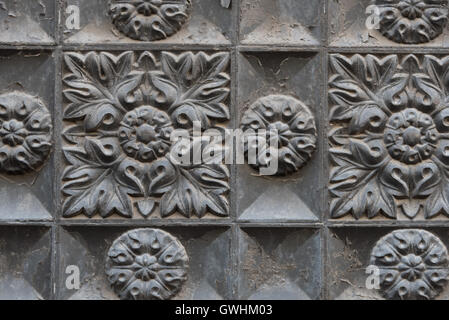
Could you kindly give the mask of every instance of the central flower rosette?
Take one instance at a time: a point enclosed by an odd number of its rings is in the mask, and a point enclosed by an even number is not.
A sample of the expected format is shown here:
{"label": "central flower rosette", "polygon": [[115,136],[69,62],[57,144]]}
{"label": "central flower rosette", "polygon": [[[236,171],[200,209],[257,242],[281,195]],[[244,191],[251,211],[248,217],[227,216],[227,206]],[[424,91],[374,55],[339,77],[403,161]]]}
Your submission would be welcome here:
{"label": "central flower rosette", "polygon": [[378,18],[378,28],[381,33],[388,38],[398,43],[411,44],[426,43],[436,38],[441,35],[448,22],[448,0],[371,0],[376,9],[376,18]]}
{"label": "central flower rosette", "polygon": [[387,122],[384,132],[384,141],[390,155],[395,159],[407,164],[415,164],[431,158],[437,146],[439,138],[439,134],[431,117],[415,109],[407,109],[403,111],[393,114]]}
{"label": "central flower rosette", "polygon": [[129,112],[125,115],[119,129],[119,140],[124,152],[131,157],[142,162],[151,162],[165,155],[169,152],[171,143],[171,135],[174,129],[168,115],[164,112],[156,109],[150,106],[143,106]]}
{"label": "central flower rosette", "polygon": [[412,229],[406,229],[404,230],[396,230],[380,239],[372,250],[370,265],[376,267],[378,271],[380,289],[383,295],[388,299],[432,299],[439,295],[444,289],[447,283],[448,269],[448,256],[447,249],[443,243],[434,235],[424,230]]}

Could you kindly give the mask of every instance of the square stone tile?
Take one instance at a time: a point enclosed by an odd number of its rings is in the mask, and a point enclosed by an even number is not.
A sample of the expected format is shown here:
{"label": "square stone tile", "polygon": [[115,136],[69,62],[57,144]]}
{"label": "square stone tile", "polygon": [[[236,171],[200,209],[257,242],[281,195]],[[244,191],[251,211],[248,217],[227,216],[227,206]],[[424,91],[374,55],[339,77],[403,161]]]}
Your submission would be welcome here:
{"label": "square stone tile", "polygon": [[[283,125],[296,132],[301,139],[289,138],[288,143],[279,150],[280,156],[287,150],[292,150],[287,156],[279,158],[276,175],[266,175],[260,170],[263,166],[259,160],[253,165],[248,164],[249,156],[245,156],[245,164],[237,163],[237,212],[239,221],[260,221],[270,222],[279,221],[283,222],[294,221],[319,221],[323,209],[321,200],[322,192],[320,173],[322,157],[322,149],[319,145],[322,132],[321,111],[321,96],[320,92],[322,71],[319,66],[320,60],[318,53],[264,52],[241,52],[238,59],[238,115],[239,125],[243,132],[254,129],[251,124],[251,114],[254,107],[261,103],[267,107],[276,109],[274,116],[258,114],[254,119],[261,125],[257,129],[269,130],[272,126]],[[295,109],[289,117],[280,115],[289,104],[293,104]],[[295,128],[299,123],[303,123],[304,130]],[[295,165],[289,165],[291,156],[294,160]]]}
{"label": "square stone tile", "polygon": [[56,15],[56,1],[52,0],[31,1],[31,0],[22,1],[10,0],[1,1],[0,8],[0,43],[19,45],[27,44],[38,45],[50,45],[55,43]]}
{"label": "square stone tile", "polygon": [[51,270],[51,254],[52,250],[50,229],[42,227],[14,226],[1,226],[0,241],[0,268],[1,272],[0,279],[0,300],[36,300],[49,299],[51,296],[52,285]]}
{"label": "square stone tile", "polygon": [[316,299],[320,298],[321,272],[320,231],[316,229],[290,228],[266,228],[242,228],[239,235],[239,264],[238,293],[239,299],[260,300],[303,300]]}
{"label": "square stone tile", "polygon": [[448,8],[444,1],[423,1],[423,5],[417,16],[408,16],[407,2],[403,8],[400,1],[386,1],[354,0],[329,0],[328,14],[329,42],[330,46],[343,47],[399,47],[415,45],[421,47],[448,47],[449,34],[447,26],[448,16]]}
{"label": "square stone tile", "polygon": [[[60,243],[59,252],[60,256],[59,265],[59,283],[57,287],[59,294],[59,299],[77,299],[86,300],[119,299],[110,286],[105,270],[105,265],[109,250],[114,240],[124,233],[134,229],[129,227],[101,227],[84,226],[80,227],[66,227],[62,229],[59,238]],[[188,258],[188,264],[187,279],[174,299],[200,300],[205,299],[230,299],[232,295],[232,283],[233,277],[231,259],[231,232],[227,228],[205,227],[165,227],[161,230],[169,233],[177,239],[185,248]],[[65,271],[68,266],[77,266],[80,271],[80,290],[68,290],[65,285],[66,277]]]}
{"label": "square stone tile", "polygon": [[[180,45],[188,44],[217,45],[230,45],[233,41],[235,32],[234,21],[235,21],[234,6],[227,8],[220,5],[220,1],[198,0],[181,0],[174,4],[164,4],[146,9],[142,6],[136,6],[128,3],[132,1],[112,1],[112,6],[107,0],[65,0],[63,7],[69,14],[63,13],[64,18],[70,21],[70,6],[76,6],[80,13],[80,29],[74,29],[64,27],[64,42],[68,44],[75,44],[79,43],[86,44],[125,44],[154,43]],[[138,14],[128,22],[128,17],[136,13]],[[122,3],[117,8],[113,5]],[[153,23],[158,26],[152,27]]]}
{"label": "square stone tile", "polygon": [[319,0],[314,1],[302,0],[242,0],[240,3],[240,43],[247,45],[270,45],[293,46],[308,46],[319,45],[321,42],[321,18],[323,11],[323,1]]}
{"label": "square stone tile", "polygon": [[[3,113],[1,117],[3,129],[8,128],[13,122],[20,126],[24,126],[27,131],[24,136],[25,140],[20,139],[16,141],[8,140],[8,136],[4,133],[1,143],[2,147],[1,152],[3,157],[0,167],[0,220],[51,220],[54,212],[54,178],[53,156],[55,148],[54,139],[51,133],[52,124],[55,123],[54,92],[54,76],[55,70],[54,55],[47,51],[25,51],[3,50],[0,54],[0,71],[3,75],[0,80],[0,98],[3,109]],[[26,109],[20,111],[25,105]]]}

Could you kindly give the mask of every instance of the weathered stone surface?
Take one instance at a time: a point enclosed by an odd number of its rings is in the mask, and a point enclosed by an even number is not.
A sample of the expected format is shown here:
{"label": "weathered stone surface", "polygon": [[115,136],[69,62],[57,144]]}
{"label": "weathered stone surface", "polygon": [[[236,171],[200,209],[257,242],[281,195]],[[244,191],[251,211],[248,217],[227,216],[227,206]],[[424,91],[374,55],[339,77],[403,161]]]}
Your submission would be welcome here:
{"label": "weathered stone surface", "polygon": [[[449,63],[448,0],[36,0],[30,1],[0,0],[0,255],[0,298],[25,299],[267,299],[449,299],[448,273],[449,163]],[[267,130],[281,152],[274,158],[272,149],[243,143],[243,154],[222,154],[188,164],[174,160],[190,151],[211,152],[211,138],[229,137],[229,129]],[[191,149],[171,138],[183,129]],[[273,174],[263,175],[261,171],[277,160],[279,165]],[[261,151],[254,163],[248,163],[251,151]],[[199,136],[210,129],[216,130],[205,140]],[[237,142],[224,151],[239,151]]]}

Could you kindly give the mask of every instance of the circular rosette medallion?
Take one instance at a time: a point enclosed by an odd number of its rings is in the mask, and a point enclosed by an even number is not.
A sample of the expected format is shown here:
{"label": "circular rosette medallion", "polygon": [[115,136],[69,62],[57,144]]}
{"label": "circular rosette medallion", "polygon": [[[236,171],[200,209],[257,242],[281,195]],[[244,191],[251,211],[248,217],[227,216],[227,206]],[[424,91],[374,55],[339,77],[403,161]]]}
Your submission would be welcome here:
{"label": "circular rosette medallion", "polygon": [[245,140],[245,155],[248,162],[255,170],[277,168],[271,175],[284,176],[295,172],[302,168],[311,157],[316,148],[317,132],[314,117],[308,107],[298,100],[290,96],[278,95],[272,95],[258,99],[243,115],[241,126]]}
{"label": "circular rosette medallion", "polygon": [[370,264],[379,268],[380,284],[380,288],[383,295],[388,299],[432,299],[441,293],[447,283],[448,269],[448,253],[444,244],[435,236],[427,231],[414,229],[395,231],[380,239],[372,251]]}
{"label": "circular rosette medallion", "polygon": [[373,0],[374,4],[379,11],[379,31],[388,38],[398,43],[411,44],[426,43],[438,37],[443,31],[447,24],[448,18],[448,0]]}
{"label": "circular rosette medallion", "polygon": [[183,284],[186,280],[188,265],[188,257],[184,247],[177,239],[168,233],[158,229],[151,229],[148,228],[131,230],[125,233],[115,240],[109,250],[106,265],[106,272],[109,281],[112,287],[120,299],[129,300],[163,300],[172,298],[180,291]]}
{"label": "circular rosette medallion", "polygon": [[151,162],[163,156],[168,153],[171,144],[170,137],[174,129],[172,126],[169,116],[164,112],[150,106],[143,106],[126,113],[119,129],[119,140],[125,153],[129,156],[142,162]]}
{"label": "circular rosette medallion", "polygon": [[51,149],[52,129],[51,117],[49,111],[39,99],[24,93],[18,92],[13,92],[0,95],[0,173],[17,175],[35,172],[43,165],[49,154]]}
{"label": "circular rosette medallion", "polygon": [[109,12],[112,17],[112,20],[117,29],[128,37],[137,40],[148,41],[152,41],[164,39],[178,32],[188,19],[191,9],[191,0],[112,0]]}

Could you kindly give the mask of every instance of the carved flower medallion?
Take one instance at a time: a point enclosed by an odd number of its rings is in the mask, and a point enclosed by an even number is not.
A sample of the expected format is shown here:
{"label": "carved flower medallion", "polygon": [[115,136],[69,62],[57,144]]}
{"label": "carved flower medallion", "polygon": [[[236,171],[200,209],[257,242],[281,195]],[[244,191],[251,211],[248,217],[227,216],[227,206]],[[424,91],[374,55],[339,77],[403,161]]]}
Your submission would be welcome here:
{"label": "carved flower medallion", "polygon": [[[244,133],[251,130],[256,133],[262,130],[266,130],[265,140],[260,146],[258,140],[245,139],[245,152],[247,159],[249,154],[256,154],[255,163],[250,163],[256,170],[262,167],[268,167],[271,161],[278,161],[278,168],[276,175],[283,176],[294,173],[304,166],[311,157],[316,148],[316,129],[314,117],[308,107],[298,100],[290,96],[278,95],[272,95],[258,99],[243,115],[241,123],[241,128]],[[275,141],[278,145],[272,145]]]}
{"label": "carved flower medallion", "polygon": [[388,299],[433,299],[443,290],[447,283],[448,271],[448,253],[444,244],[435,236],[427,231],[411,229],[409,230],[399,230],[391,233],[380,239],[372,251],[370,264],[379,268],[380,284],[380,288],[383,295]]}
{"label": "carved flower medallion", "polygon": [[129,156],[142,162],[151,162],[159,158],[164,156],[169,152],[171,144],[170,140],[173,129],[169,116],[164,112],[156,109],[150,106],[143,106],[129,112],[125,115],[123,120],[119,129],[119,140],[124,152]]}
{"label": "carved flower medallion", "polygon": [[[171,155],[180,149],[180,143],[171,140],[174,129],[182,129],[193,140],[193,125],[199,122],[202,131],[217,128],[217,124],[230,120],[227,102],[229,94],[228,53],[217,53],[210,55],[203,52],[174,54],[162,52],[159,59],[148,51],[136,56],[132,51],[116,55],[104,52],[91,52],[86,54],[66,53],[65,58],[67,73],[64,79],[65,86],[64,95],[68,102],[64,115],[67,126],[64,132],[65,141],[64,154],[68,165],[63,175],[64,217],[72,217],[83,214],[88,217],[99,215],[104,218],[116,215],[133,219],[137,213],[146,218],[153,214],[157,208],[162,219],[177,214],[189,218],[195,216],[200,218],[210,214],[221,217],[228,217],[229,170],[225,164],[199,162],[183,164],[173,160]],[[210,145],[203,143],[198,151],[192,142],[189,152],[202,152]]]}
{"label": "carved flower medallion", "polygon": [[381,33],[388,38],[398,43],[411,44],[426,43],[438,37],[443,31],[447,24],[448,18],[448,0],[373,0],[373,3],[380,9],[379,24]]}
{"label": "carved flower medallion", "polygon": [[181,289],[187,277],[188,261],[188,257],[184,247],[177,239],[168,233],[161,230],[160,229],[137,229],[127,232],[116,239],[109,250],[106,265],[106,273],[113,289],[121,299],[128,300],[164,300],[169,299],[176,295]]}
{"label": "carved flower medallion", "polygon": [[330,79],[329,96],[332,104],[330,117],[332,126],[329,136],[331,147],[330,153],[333,167],[330,178],[331,212],[333,218],[339,218],[351,213],[357,220],[365,215],[369,218],[373,218],[381,214],[390,218],[398,218],[398,209],[407,217],[413,220],[420,212],[427,220],[442,214],[449,216],[449,110],[447,102],[449,98],[449,88],[446,82],[446,75],[449,70],[449,59],[429,55],[422,57],[411,55],[405,57],[401,60],[395,55],[378,58],[372,55],[363,56],[359,55],[348,57],[336,54],[331,56],[330,64],[333,73]]}
{"label": "carved flower medallion", "polygon": [[191,0],[112,0],[110,7],[109,12],[112,17],[112,21],[118,30],[130,38],[137,40],[148,41],[152,41],[164,39],[178,32],[186,22],[189,16],[191,8]]}
{"label": "carved flower medallion", "polygon": [[437,146],[439,138],[439,133],[436,128],[433,120],[430,115],[422,113],[415,109],[406,109],[398,113],[393,114],[387,122],[384,134],[384,142],[392,158],[400,161],[406,164],[416,164],[431,158]]}
{"label": "carved flower medallion", "polygon": [[50,113],[43,103],[37,98],[21,92],[12,92],[0,95],[0,172],[7,174],[24,174],[37,171],[45,162],[51,150],[52,142],[52,125]]}

